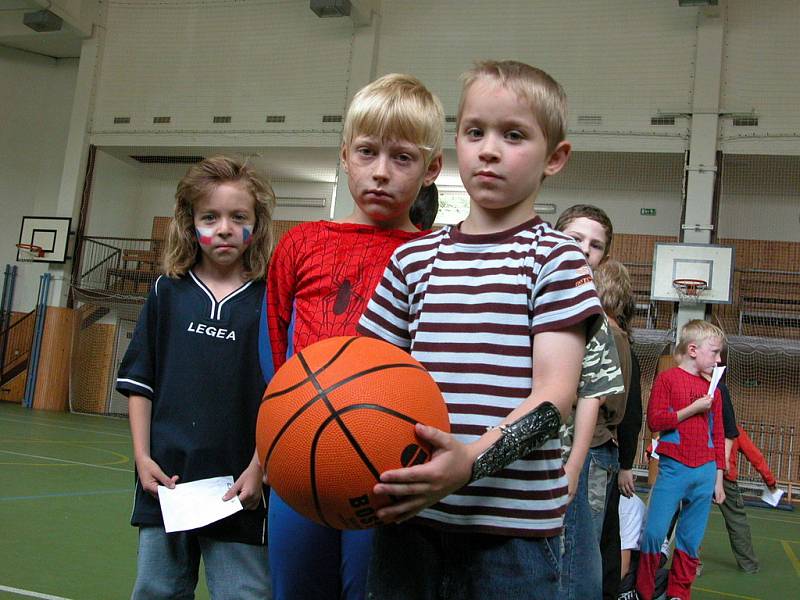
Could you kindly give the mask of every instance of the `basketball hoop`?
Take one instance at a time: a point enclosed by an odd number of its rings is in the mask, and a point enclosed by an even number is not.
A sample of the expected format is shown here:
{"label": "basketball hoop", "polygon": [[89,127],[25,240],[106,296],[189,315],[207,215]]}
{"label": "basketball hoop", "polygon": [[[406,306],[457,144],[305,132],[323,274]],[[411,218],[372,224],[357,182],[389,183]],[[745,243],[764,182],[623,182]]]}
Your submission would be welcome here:
{"label": "basketball hoop", "polygon": [[675,279],[672,284],[679,298],[679,302],[689,304],[699,304],[702,300],[702,294],[708,287],[706,280],[692,279]]}
{"label": "basketball hoop", "polygon": [[45,252],[43,248],[33,244],[17,243],[16,246],[18,249],[24,251],[22,255],[18,252],[17,260],[21,261],[32,260],[35,258],[40,258],[44,257]]}

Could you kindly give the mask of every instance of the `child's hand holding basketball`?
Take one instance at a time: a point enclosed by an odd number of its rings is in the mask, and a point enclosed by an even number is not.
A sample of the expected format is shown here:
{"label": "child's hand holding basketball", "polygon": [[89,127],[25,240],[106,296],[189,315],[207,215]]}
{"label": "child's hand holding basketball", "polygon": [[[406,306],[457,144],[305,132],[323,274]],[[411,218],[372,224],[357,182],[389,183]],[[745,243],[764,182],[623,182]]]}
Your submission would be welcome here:
{"label": "child's hand holding basketball", "polygon": [[421,439],[428,442],[434,450],[430,461],[421,465],[387,471],[381,474],[381,482],[375,485],[373,492],[379,495],[392,495],[400,498],[398,502],[380,509],[376,515],[384,522],[398,522],[406,520],[467,484],[471,476],[473,463],[475,459],[468,446],[458,441],[455,437],[436,428],[417,423],[416,428],[416,435]]}
{"label": "child's hand holding basketball", "polygon": [[157,489],[159,484],[173,489],[179,477],[178,475],[171,476],[167,476],[156,462],[149,456],[143,456],[136,459],[136,469],[143,489],[154,497],[158,497]]}

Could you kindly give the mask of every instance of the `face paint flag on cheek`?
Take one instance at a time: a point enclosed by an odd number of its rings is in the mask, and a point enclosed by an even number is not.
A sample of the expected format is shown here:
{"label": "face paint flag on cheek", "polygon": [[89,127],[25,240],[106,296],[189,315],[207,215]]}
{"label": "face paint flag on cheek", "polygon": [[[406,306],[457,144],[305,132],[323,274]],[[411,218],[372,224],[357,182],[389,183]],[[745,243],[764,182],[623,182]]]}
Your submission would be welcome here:
{"label": "face paint flag on cheek", "polygon": [[203,245],[211,245],[213,240],[213,229],[209,228],[201,228],[196,228],[196,233],[199,243]]}
{"label": "face paint flag on cheek", "polygon": [[245,245],[249,245],[252,241],[252,227],[248,226],[244,226],[243,229],[243,242]]}

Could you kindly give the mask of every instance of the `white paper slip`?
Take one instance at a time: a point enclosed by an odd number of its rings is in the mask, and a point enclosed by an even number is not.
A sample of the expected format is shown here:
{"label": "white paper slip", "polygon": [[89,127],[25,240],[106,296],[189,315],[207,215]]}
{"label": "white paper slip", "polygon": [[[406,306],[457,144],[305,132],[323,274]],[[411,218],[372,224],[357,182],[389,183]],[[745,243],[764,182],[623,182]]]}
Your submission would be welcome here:
{"label": "white paper slip", "polygon": [[660,458],[656,451],[659,441],[658,439],[652,437],[651,442],[651,457],[656,460],[660,460]]}
{"label": "white paper slip", "polygon": [[234,483],[233,476],[224,476],[190,482],[176,485],[174,489],[170,489],[164,486],[158,486],[158,494],[166,533],[193,529],[204,526],[231,515],[244,509],[237,495],[226,503],[221,498]]}
{"label": "white paper slip", "polygon": [[708,391],[708,395],[713,397],[716,390],[719,382],[726,368],[725,366],[718,366],[714,368],[712,378],[709,387]]}
{"label": "white paper slip", "polygon": [[773,506],[777,506],[781,498],[784,493],[784,491],[777,487],[773,493],[769,488],[764,488],[761,497],[763,501]]}

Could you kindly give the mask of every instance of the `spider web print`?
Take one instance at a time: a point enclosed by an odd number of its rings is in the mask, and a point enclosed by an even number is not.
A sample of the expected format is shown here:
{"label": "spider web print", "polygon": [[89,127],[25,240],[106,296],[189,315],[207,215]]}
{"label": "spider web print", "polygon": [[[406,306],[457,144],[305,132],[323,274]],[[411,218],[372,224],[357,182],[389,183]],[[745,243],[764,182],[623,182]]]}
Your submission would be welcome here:
{"label": "spider web print", "polygon": [[[273,281],[278,277],[278,285],[270,289],[270,294],[278,293],[280,320],[288,324],[293,306],[295,317],[294,352],[298,352],[317,341],[336,336],[355,335],[358,321],[382,275],[393,251],[401,244],[420,235],[393,230],[387,231],[367,226],[318,222],[303,225],[290,231],[277,249],[273,267]],[[279,356],[285,355],[285,349],[274,347]],[[270,318],[271,328],[275,326],[275,319]],[[270,305],[277,299],[271,298]]]}

